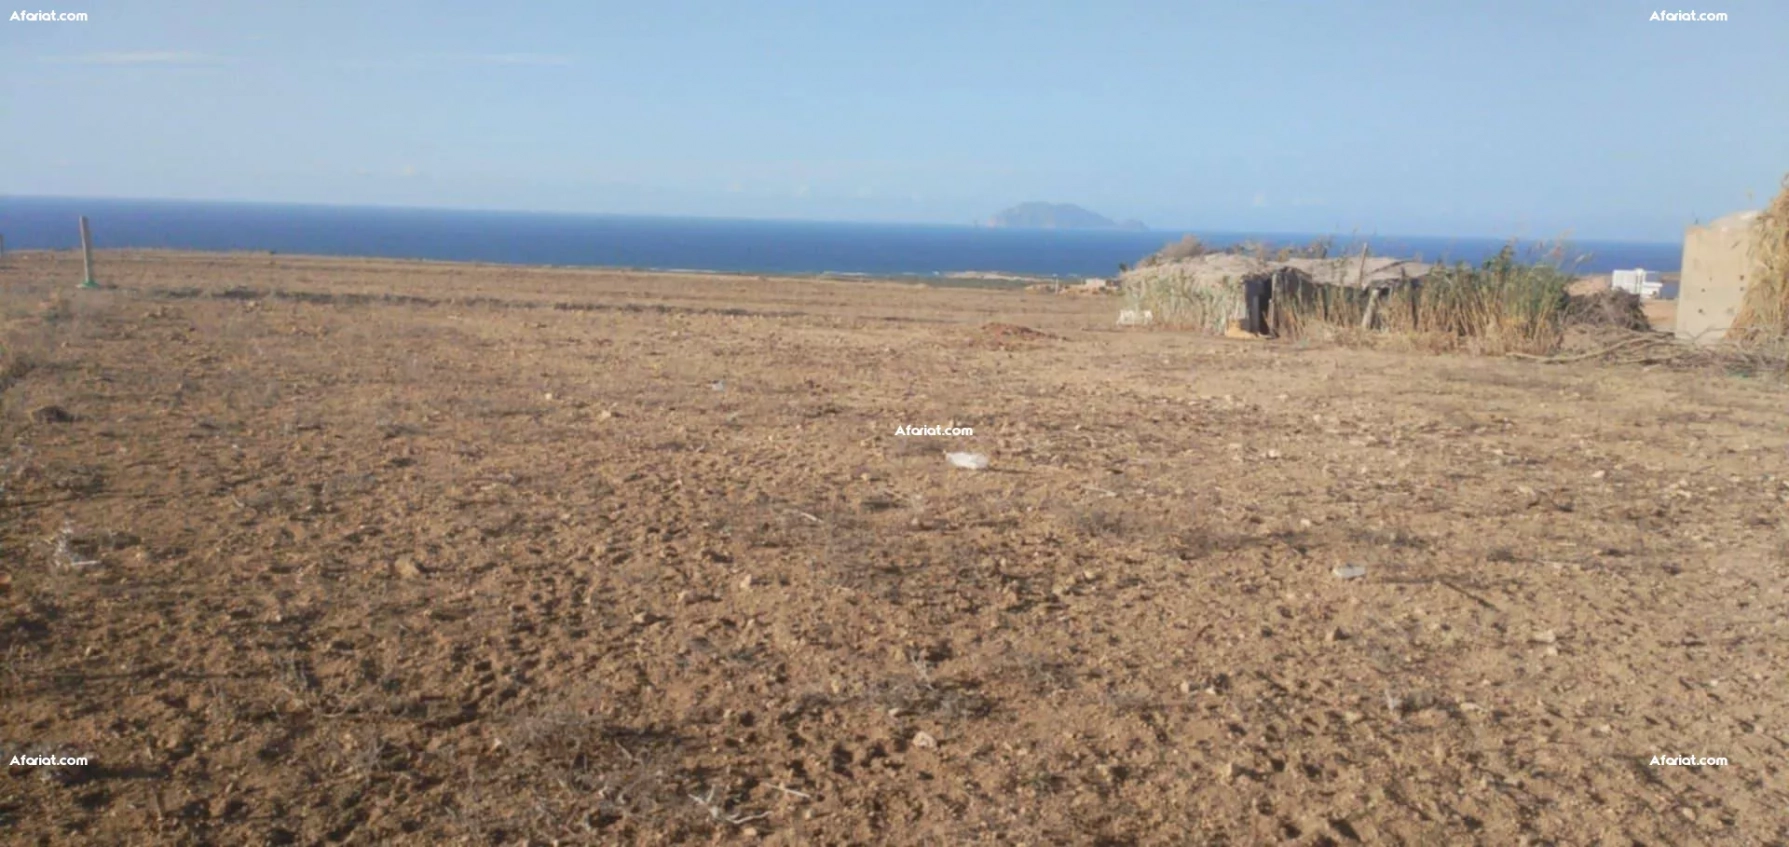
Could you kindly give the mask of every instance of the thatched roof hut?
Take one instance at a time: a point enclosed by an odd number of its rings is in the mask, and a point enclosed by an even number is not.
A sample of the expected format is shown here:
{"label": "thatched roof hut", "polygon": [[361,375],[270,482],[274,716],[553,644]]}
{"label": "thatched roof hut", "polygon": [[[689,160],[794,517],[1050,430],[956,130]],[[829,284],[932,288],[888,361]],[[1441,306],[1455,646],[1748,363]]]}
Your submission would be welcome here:
{"label": "thatched roof hut", "polygon": [[1292,258],[1273,260],[1244,255],[1217,253],[1134,268],[1119,278],[1130,308],[1152,313],[1155,321],[1223,334],[1232,321],[1245,321],[1250,317],[1248,292],[1262,292],[1269,298],[1298,298],[1328,312],[1331,305],[1353,311],[1363,310],[1373,290],[1383,291],[1419,283],[1432,269],[1429,264],[1387,257]]}

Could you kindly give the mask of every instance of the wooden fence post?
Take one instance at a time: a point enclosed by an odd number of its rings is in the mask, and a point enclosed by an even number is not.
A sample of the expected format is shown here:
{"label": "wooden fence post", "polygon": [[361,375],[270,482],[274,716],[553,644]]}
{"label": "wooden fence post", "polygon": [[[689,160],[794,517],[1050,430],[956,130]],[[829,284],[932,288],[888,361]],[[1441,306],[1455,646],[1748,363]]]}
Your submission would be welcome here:
{"label": "wooden fence post", "polygon": [[84,269],[84,279],[80,287],[86,289],[92,289],[100,287],[94,280],[93,271],[91,237],[88,219],[85,215],[79,217],[79,226],[83,253]]}
{"label": "wooden fence post", "polygon": [[1360,327],[1363,331],[1372,329],[1376,314],[1377,307],[1381,296],[1381,290],[1375,287],[1371,289]]}
{"label": "wooden fence post", "polygon": [[1356,284],[1369,291],[1369,299],[1363,317],[1360,328],[1365,331],[1371,328],[1375,315],[1379,297],[1379,290],[1368,285],[1366,268],[1369,252],[1369,245],[1363,241],[1359,263]]}

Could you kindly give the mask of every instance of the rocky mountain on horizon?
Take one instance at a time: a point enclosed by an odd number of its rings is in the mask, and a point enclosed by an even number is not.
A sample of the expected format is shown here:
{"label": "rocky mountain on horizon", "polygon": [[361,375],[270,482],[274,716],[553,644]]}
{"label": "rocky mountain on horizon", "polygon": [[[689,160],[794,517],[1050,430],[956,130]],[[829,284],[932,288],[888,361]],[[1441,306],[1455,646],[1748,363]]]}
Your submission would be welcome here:
{"label": "rocky mountain on horizon", "polygon": [[1062,229],[1110,229],[1147,230],[1141,221],[1129,220],[1117,222],[1097,213],[1073,204],[1034,201],[1019,204],[997,213],[985,222],[985,226],[1001,228]]}

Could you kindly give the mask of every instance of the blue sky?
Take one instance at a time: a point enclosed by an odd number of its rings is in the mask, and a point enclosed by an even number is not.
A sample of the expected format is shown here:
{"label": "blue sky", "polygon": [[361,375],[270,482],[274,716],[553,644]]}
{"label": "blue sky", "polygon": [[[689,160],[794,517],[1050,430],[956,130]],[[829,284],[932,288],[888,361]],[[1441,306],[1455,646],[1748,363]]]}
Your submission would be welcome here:
{"label": "blue sky", "polygon": [[303,2],[58,2],[32,10],[88,13],[87,23],[0,23],[0,194],[190,198],[721,216],[966,223],[1023,200],[1073,201],[1115,218],[1139,218],[1157,228],[1675,240],[1685,224],[1765,202],[1789,167],[1789,3],[1727,0],[1697,11],[1726,11],[1728,23],[1652,23],[1653,7],[1627,2],[970,2]]}

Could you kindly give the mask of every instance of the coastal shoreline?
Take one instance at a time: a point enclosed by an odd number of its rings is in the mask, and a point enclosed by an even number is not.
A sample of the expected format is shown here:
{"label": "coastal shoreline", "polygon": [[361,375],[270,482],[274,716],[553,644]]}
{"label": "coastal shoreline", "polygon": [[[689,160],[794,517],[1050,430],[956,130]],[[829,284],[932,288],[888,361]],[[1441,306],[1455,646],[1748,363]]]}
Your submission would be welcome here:
{"label": "coastal shoreline", "polygon": [[[922,285],[939,288],[975,288],[995,290],[1015,290],[1030,285],[1079,281],[1081,276],[1028,275],[993,271],[970,271],[918,274],[877,274],[846,272],[782,273],[677,268],[492,262],[494,261],[299,253],[256,250],[200,250],[173,248],[120,247],[94,249],[96,264],[102,267],[110,261],[255,260],[365,263],[371,265],[395,265],[468,269],[494,269],[603,274],[654,275],[670,277],[728,278],[766,280],[820,280],[857,283],[866,282]],[[80,256],[79,248],[61,249],[31,248],[19,250],[7,249],[0,262],[11,259],[26,263]]]}

